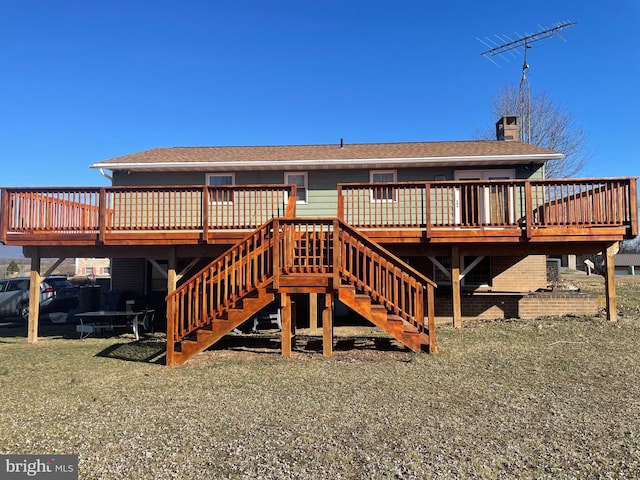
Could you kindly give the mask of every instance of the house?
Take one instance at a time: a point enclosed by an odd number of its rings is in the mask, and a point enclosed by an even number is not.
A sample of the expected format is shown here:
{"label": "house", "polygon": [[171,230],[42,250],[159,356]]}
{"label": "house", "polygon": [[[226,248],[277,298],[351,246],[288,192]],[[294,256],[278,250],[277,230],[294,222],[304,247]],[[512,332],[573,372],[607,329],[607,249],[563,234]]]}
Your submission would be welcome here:
{"label": "house", "polygon": [[110,260],[107,258],[75,258],[75,277],[98,278],[110,278]]}
{"label": "house", "polygon": [[[535,316],[549,307],[575,312],[591,304],[583,298],[550,302],[533,292],[547,288],[546,256],[604,251],[611,271],[618,242],[637,235],[637,192],[634,178],[544,180],[545,164],[563,158],[560,153],[512,140],[517,137],[517,118],[505,117],[496,124],[496,140],[365,144],[338,143],[331,145],[158,148],[92,164],[112,180],[112,187],[3,189],[0,241],[9,245],[21,245],[32,260],[32,275],[39,275],[39,258],[88,256],[111,258],[112,289],[131,290],[166,303],[168,363],[180,363],[209,346],[232,329],[275,303],[282,313],[282,354],[290,355],[297,323],[307,322],[313,331],[322,323],[324,354],[331,355],[334,304],[341,303],[381,328],[413,350],[435,350],[435,317],[448,318],[458,327],[465,318]],[[615,288],[608,278],[606,292],[611,320],[615,319]]]}
{"label": "house", "polygon": [[636,275],[640,275],[640,253],[617,253],[615,256],[615,275],[620,275],[624,276],[629,275],[633,276]]}

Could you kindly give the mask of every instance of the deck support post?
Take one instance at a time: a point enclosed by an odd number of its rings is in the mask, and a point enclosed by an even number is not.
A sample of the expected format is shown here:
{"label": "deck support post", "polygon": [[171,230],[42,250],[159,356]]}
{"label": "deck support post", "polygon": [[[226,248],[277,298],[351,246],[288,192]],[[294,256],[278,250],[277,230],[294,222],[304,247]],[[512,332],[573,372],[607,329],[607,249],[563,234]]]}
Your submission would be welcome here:
{"label": "deck support post", "polygon": [[317,306],[318,298],[318,293],[309,293],[309,312],[310,334],[317,334],[318,328],[318,310]]}
{"label": "deck support post", "polygon": [[[176,249],[172,248],[169,250],[167,270],[167,287],[168,295],[175,291],[177,287],[177,262]],[[174,361],[174,325],[172,320],[173,316],[167,311],[166,322],[167,320],[166,329],[167,334],[166,349],[166,365],[168,366],[173,365]]]}
{"label": "deck support post", "polygon": [[323,356],[327,357],[331,357],[333,352],[333,311],[332,307],[333,299],[333,294],[327,293],[324,297],[324,306],[322,312],[323,345]]}
{"label": "deck support post", "polygon": [[30,284],[29,299],[28,333],[27,339],[28,343],[36,343],[38,340],[39,304],[40,298],[40,288],[41,278],[40,274],[41,262],[39,248],[35,248],[31,260]]}
{"label": "deck support post", "polygon": [[615,280],[615,264],[614,255],[619,251],[619,242],[616,242],[606,247],[604,258],[604,264],[605,294],[607,315],[607,319],[611,322],[617,322],[617,306]]}
{"label": "deck support post", "polygon": [[292,349],[295,343],[294,332],[295,334],[295,322],[290,293],[281,292],[281,322],[282,326],[281,333],[281,342],[282,356],[286,358],[291,358],[292,354]]}
{"label": "deck support post", "polygon": [[456,329],[462,327],[461,314],[461,292],[460,269],[461,262],[459,248],[457,245],[453,245],[451,251],[451,273],[452,295],[453,309],[452,307],[453,319],[453,325]]}

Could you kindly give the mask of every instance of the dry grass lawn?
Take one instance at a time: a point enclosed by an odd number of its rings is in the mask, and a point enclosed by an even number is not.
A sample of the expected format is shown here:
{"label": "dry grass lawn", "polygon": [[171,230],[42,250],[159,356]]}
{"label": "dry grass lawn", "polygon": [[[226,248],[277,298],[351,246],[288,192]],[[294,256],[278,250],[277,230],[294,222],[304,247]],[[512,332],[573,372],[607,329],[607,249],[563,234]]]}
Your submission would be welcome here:
{"label": "dry grass lawn", "polygon": [[[43,328],[44,337],[36,345],[27,345],[20,328],[0,327],[0,386],[2,393],[0,448],[1,453],[42,454],[79,454],[81,479],[260,478],[269,479],[504,478],[612,478],[640,478],[640,354],[640,282],[635,278],[618,280],[620,322],[611,325],[604,317],[475,322],[459,330],[438,326],[439,355],[412,355],[373,330],[343,331],[333,358],[325,359],[318,354],[319,340],[304,335],[292,361],[280,358],[278,335],[228,337],[224,345],[203,354],[181,368],[162,367],[163,338],[151,335],[137,343],[129,336],[76,340]],[[599,276],[576,280],[584,289],[603,290]]]}

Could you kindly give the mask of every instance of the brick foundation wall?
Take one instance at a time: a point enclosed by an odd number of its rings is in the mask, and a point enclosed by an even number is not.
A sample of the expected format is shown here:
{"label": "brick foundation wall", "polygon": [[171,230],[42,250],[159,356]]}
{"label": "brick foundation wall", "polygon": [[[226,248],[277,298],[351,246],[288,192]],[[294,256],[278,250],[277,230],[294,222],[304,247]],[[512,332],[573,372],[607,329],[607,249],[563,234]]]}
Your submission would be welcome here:
{"label": "brick foundation wall", "polygon": [[[565,315],[592,316],[598,314],[599,302],[597,294],[590,294],[571,292],[548,292],[543,293],[526,293],[519,295],[482,294],[462,295],[461,302],[462,320],[483,319],[487,320],[512,318],[531,319],[547,316],[561,316]],[[435,308],[435,313],[438,323],[449,323],[452,319],[452,297],[436,297]]]}
{"label": "brick foundation wall", "polygon": [[535,293],[522,298],[519,305],[519,316],[524,319],[528,319],[546,316],[568,315],[587,316],[592,316],[598,314],[599,304],[598,295],[594,294],[578,293],[573,292],[569,293],[552,292],[548,293]]}

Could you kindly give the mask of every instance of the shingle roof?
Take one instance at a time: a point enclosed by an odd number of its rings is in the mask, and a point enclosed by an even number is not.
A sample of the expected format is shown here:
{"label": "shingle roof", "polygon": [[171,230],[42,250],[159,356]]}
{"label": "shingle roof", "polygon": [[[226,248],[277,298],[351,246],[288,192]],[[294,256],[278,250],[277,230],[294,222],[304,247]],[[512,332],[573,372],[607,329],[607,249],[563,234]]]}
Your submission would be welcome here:
{"label": "shingle roof", "polygon": [[205,164],[209,167],[219,164],[224,165],[276,168],[298,162],[310,165],[319,162],[347,163],[355,160],[358,164],[373,163],[389,160],[404,161],[411,163],[429,160],[438,161],[462,162],[482,159],[498,163],[502,162],[517,163],[535,161],[539,162],[562,157],[557,152],[539,147],[514,141],[502,141],[480,140],[476,141],[388,143],[365,144],[345,144],[342,148],[340,144],[322,145],[182,147],[156,148],[95,163],[92,167],[97,168],[118,169],[139,167],[141,169],[180,169],[190,166],[196,167],[200,164]]}
{"label": "shingle roof", "polygon": [[640,266],[640,253],[617,253],[614,260],[616,266],[624,267],[633,265],[634,266]]}

